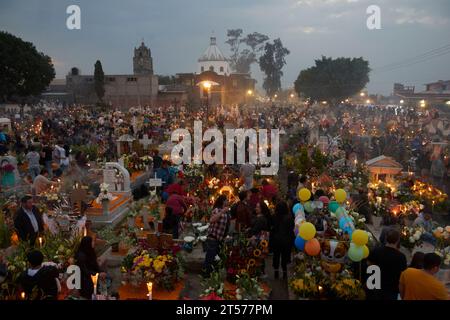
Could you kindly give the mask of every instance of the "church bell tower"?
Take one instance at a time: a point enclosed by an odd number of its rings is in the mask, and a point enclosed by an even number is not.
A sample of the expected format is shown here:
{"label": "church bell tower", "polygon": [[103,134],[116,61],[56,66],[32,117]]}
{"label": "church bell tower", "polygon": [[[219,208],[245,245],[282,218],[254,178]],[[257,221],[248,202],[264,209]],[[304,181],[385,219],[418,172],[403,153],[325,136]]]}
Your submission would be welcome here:
{"label": "church bell tower", "polygon": [[151,52],[149,48],[145,46],[144,42],[142,42],[140,47],[138,48],[134,48],[133,67],[133,71],[135,75],[143,75],[141,74],[153,75],[153,63],[151,55]]}

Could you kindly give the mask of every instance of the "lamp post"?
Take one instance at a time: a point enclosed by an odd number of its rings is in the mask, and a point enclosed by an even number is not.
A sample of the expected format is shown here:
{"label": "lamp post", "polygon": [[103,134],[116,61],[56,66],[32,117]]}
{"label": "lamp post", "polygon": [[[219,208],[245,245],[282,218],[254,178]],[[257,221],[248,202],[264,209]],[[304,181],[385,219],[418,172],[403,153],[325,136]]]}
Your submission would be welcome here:
{"label": "lamp post", "polygon": [[202,84],[202,85],[204,89],[207,92],[206,97],[206,114],[208,120],[209,118],[209,98],[211,86],[211,83],[208,81],[204,81]]}

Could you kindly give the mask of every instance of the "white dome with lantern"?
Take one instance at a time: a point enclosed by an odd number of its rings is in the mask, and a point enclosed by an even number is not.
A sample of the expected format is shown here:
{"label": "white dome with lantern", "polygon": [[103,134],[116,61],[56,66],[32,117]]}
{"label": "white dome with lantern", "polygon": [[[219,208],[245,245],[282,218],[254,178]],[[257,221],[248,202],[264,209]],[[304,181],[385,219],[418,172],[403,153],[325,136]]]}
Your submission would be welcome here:
{"label": "white dome with lantern", "polygon": [[228,60],[223,54],[219,48],[216,43],[216,38],[211,36],[210,41],[210,45],[205,51],[202,56],[198,60],[198,74],[202,73],[206,71],[212,71],[220,75],[224,75],[226,76],[230,74],[230,69]]}

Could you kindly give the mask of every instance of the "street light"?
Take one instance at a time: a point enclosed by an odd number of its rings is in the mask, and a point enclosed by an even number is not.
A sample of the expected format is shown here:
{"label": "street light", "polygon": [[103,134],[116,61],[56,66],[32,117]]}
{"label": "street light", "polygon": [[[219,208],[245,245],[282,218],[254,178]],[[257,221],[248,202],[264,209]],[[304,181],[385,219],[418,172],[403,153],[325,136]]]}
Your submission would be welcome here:
{"label": "street light", "polygon": [[368,104],[370,104],[371,100],[370,102],[370,99],[367,99],[366,102]]}
{"label": "street light", "polygon": [[445,103],[448,105],[450,105],[450,100]]}
{"label": "street light", "polygon": [[291,98],[294,98],[295,95],[292,93],[290,95]]}
{"label": "street light", "polygon": [[361,97],[364,97],[365,95],[364,91],[363,93],[362,91],[360,94]]}
{"label": "street light", "polygon": [[277,98],[279,96],[276,94],[275,93],[274,98]]}
{"label": "street light", "polygon": [[425,100],[421,100],[420,103],[420,105],[423,109],[426,105],[426,101]]}
{"label": "street light", "polygon": [[211,82],[207,81],[205,81],[202,83],[203,89],[207,91],[206,98],[206,114],[208,120],[209,118],[209,97],[211,86]]}
{"label": "street light", "polygon": [[400,100],[400,104],[404,104],[404,100],[402,100],[404,99]]}

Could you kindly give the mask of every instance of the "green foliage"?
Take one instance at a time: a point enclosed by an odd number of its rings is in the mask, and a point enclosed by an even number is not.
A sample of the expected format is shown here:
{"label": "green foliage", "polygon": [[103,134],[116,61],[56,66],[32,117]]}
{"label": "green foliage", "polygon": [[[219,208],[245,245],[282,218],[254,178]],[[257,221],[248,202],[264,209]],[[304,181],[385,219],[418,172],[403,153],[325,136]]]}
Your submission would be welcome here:
{"label": "green foliage", "polygon": [[263,55],[259,58],[259,64],[261,69],[265,74],[263,86],[268,96],[272,97],[273,95],[281,89],[281,78],[283,75],[282,69],[286,63],[285,58],[290,52],[287,48],[283,47],[281,40],[276,38],[273,43],[268,42],[265,44],[264,51]]}
{"label": "green foliage", "polygon": [[[230,45],[230,49],[232,53],[230,59],[230,66],[235,72],[242,73],[250,73],[251,65],[257,61],[258,54],[262,49],[265,42],[269,40],[269,37],[263,34],[256,32],[251,33],[243,37],[243,29],[229,29],[227,33],[228,40],[225,42]],[[241,44],[248,46],[241,50]]]}
{"label": "green foliage", "polygon": [[6,224],[4,212],[0,210],[0,249],[2,248],[6,248],[10,246],[11,232],[9,229],[7,224]]}
{"label": "green foliage", "polygon": [[355,94],[363,89],[369,81],[369,62],[362,58],[340,58],[334,59],[323,56],[320,60],[315,60],[315,66],[309,68],[301,71],[295,83],[295,89],[298,95],[302,95],[316,101],[323,100],[330,100],[334,103],[339,100],[345,99]]}
{"label": "green foliage", "polygon": [[0,99],[7,99],[14,96],[26,97],[32,95],[38,95],[46,89],[55,76],[54,68],[50,57],[40,52],[38,52],[33,44],[25,41],[6,32],[0,32]]}
{"label": "green foliage", "polygon": [[110,245],[117,243],[120,241],[120,238],[112,226],[107,226],[98,231],[98,235],[100,238],[101,239],[105,241]]}
{"label": "green foliage", "polygon": [[98,146],[93,144],[89,145],[72,145],[71,148],[72,151],[70,152],[73,154],[80,152],[84,153],[89,161],[96,161],[99,155],[98,148]]}
{"label": "green foliage", "polygon": [[104,74],[101,63],[98,59],[95,64],[94,77],[94,83],[95,91],[100,102],[101,100],[102,102],[105,93],[104,84]]}

